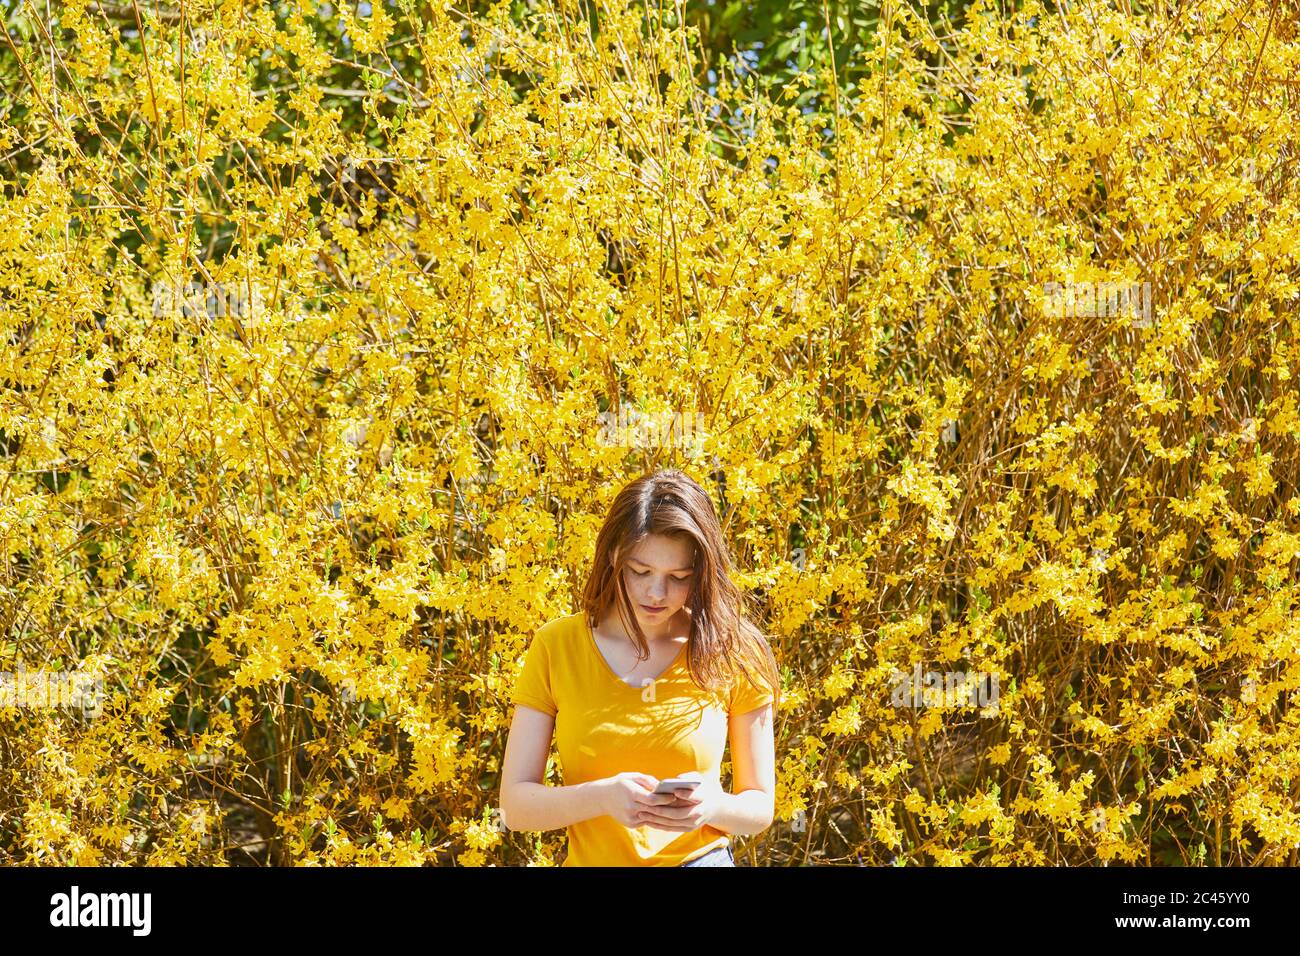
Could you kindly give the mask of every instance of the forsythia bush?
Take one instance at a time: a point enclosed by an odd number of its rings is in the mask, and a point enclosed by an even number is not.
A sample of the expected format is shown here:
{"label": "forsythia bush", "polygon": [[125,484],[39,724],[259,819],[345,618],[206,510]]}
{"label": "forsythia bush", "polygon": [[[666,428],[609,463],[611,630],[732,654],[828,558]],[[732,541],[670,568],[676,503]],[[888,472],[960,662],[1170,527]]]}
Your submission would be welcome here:
{"label": "forsythia bush", "polygon": [[[1287,4],[1196,2],[969,6],[960,25],[888,3],[859,82],[844,87],[831,60],[768,95],[734,62],[707,72],[680,9],[616,0],[481,6],[187,0],[181,8],[65,0],[43,21],[32,4],[4,8],[0,72],[0,671],[67,671],[103,681],[102,710],[0,707],[0,860],[33,864],[557,864],[565,834],[504,832],[493,806],[510,713],[508,695],[535,627],[575,608],[598,526],[615,491],[648,468],[680,466],[711,490],[787,681],[777,721],[777,822],[742,853],[751,864],[1291,864],[1300,846],[1299,450],[1300,258],[1296,13]],[[999,695],[990,706],[897,706],[898,673],[989,674]],[[629,411],[699,427],[647,442],[606,426]],[[1141,291],[1118,311],[1101,292],[1117,286]]]}

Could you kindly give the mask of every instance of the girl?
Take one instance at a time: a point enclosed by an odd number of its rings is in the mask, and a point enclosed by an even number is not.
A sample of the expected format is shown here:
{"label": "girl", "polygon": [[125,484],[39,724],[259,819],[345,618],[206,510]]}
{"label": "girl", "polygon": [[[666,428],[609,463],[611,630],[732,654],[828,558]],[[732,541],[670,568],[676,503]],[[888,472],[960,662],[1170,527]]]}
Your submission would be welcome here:
{"label": "girl", "polygon": [[[503,822],[508,829],[530,831],[567,828],[569,849],[564,866],[734,866],[729,834],[757,834],[772,824],[775,792],[772,714],[780,699],[778,666],[764,635],[745,617],[744,594],[730,581],[730,560],[711,498],[700,485],[678,470],[668,468],[632,481],[616,498],[597,537],[593,569],[586,583],[581,612],[550,621],[535,632],[511,700],[516,704],[503,762],[500,801]],[[565,785],[548,787],[542,781],[554,732]],[[721,789],[720,766],[726,741],[730,740],[734,793]],[[699,779],[695,789],[654,794],[661,779]]]}

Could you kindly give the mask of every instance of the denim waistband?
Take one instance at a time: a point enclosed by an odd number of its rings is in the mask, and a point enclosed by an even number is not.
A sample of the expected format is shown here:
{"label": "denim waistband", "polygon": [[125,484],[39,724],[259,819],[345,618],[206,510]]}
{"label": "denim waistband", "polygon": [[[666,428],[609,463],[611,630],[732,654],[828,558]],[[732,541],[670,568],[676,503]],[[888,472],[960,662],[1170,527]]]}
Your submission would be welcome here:
{"label": "denim waistband", "polygon": [[735,867],[734,854],[730,845],[725,845],[716,848],[700,856],[684,862],[679,866],[708,866]]}

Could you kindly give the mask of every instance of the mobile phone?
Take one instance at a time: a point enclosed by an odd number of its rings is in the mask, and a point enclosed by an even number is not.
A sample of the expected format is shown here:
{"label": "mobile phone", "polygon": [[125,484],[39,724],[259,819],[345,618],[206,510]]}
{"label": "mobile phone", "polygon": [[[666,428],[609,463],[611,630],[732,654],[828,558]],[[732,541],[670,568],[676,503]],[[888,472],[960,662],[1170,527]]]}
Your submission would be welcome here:
{"label": "mobile phone", "polygon": [[653,793],[662,794],[673,795],[677,790],[684,789],[692,791],[699,786],[702,781],[698,779],[690,778],[670,778],[659,782]]}

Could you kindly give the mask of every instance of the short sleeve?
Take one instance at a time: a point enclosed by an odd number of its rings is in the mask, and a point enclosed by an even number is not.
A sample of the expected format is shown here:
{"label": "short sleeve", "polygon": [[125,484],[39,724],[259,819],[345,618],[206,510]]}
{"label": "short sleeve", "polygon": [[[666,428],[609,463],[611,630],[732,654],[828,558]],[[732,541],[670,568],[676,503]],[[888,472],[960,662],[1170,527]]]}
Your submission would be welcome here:
{"label": "short sleeve", "polygon": [[774,696],[771,690],[758,676],[754,675],[758,683],[757,688],[743,673],[739,673],[732,688],[728,711],[729,716],[748,713],[773,702]]}
{"label": "short sleeve", "polygon": [[549,651],[542,637],[535,634],[527,651],[522,671],[514,686],[511,696],[512,703],[525,706],[555,716],[558,710],[553,693]]}

